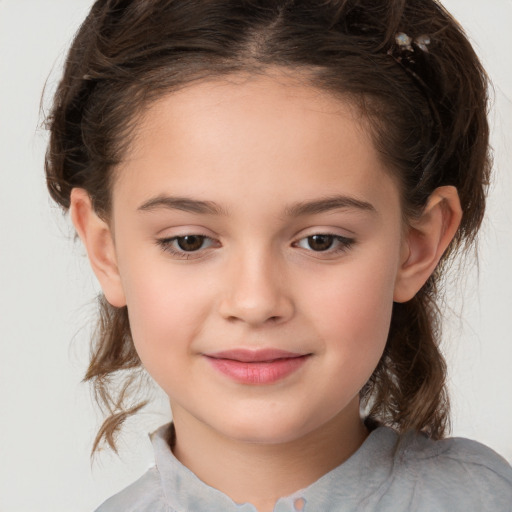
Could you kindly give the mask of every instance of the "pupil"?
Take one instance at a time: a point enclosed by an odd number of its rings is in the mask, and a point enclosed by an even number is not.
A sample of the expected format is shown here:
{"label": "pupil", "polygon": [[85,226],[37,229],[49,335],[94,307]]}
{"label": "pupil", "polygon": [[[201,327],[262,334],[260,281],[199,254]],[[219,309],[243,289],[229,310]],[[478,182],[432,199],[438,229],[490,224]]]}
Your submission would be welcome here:
{"label": "pupil", "polygon": [[311,248],[316,251],[323,251],[327,250],[332,247],[333,241],[333,235],[314,235],[309,237],[308,238],[308,243]]}
{"label": "pupil", "polygon": [[191,235],[189,236],[179,237],[177,240],[179,248],[185,251],[195,251],[201,248],[204,240],[204,236]]}

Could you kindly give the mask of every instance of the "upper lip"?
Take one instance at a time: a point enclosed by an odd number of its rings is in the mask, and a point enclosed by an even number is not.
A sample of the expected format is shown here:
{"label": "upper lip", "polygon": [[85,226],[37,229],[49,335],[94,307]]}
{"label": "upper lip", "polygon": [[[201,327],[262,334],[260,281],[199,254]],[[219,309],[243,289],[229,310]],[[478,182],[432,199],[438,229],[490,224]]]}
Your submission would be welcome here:
{"label": "upper lip", "polygon": [[267,362],[282,359],[302,357],[309,354],[292,352],[274,348],[256,349],[244,349],[240,348],[238,349],[233,349],[209,353],[205,353],[204,355],[211,358],[232,360],[242,362]]}

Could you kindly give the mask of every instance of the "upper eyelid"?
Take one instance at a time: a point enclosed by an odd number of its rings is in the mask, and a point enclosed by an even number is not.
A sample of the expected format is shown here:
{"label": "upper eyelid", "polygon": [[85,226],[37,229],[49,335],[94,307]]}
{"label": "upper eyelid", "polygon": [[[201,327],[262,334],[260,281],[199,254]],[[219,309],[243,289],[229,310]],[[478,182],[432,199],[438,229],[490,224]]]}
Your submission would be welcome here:
{"label": "upper eyelid", "polygon": [[325,235],[338,236],[344,238],[355,238],[356,234],[356,231],[345,226],[313,225],[311,227],[300,229],[295,236],[296,239],[304,238],[315,235]]}
{"label": "upper eyelid", "polygon": [[295,236],[293,244],[301,240],[308,238],[312,236],[320,235],[327,236],[331,236],[335,238],[354,242],[356,238],[352,232],[348,235],[339,233],[332,230],[326,229],[322,229],[318,230],[312,231],[306,234],[302,234],[299,236]]}
{"label": "upper eyelid", "polygon": [[[160,239],[168,239],[194,235],[197,236],[202,236],[210,238],[215,238],[214,232],[210,229],[201,225],[184,225],[169,225],[158,230],[154,235]],[[164,234],[168,232],[171,234]]]}

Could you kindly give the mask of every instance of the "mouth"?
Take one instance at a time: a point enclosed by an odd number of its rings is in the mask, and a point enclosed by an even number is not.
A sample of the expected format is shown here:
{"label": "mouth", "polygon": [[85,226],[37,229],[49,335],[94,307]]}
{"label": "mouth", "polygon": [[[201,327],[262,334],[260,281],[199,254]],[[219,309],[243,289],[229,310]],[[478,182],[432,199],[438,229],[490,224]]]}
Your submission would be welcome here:
{"label": "mouth", "polygon": [[296,353],[277,349],[261,349],[255,350],[239,349],[203,354],[212,367],[230,379],[242,384],[259,385],[271,384],[285,378],[300,369],[306,362],[310,358],[311,354]]}

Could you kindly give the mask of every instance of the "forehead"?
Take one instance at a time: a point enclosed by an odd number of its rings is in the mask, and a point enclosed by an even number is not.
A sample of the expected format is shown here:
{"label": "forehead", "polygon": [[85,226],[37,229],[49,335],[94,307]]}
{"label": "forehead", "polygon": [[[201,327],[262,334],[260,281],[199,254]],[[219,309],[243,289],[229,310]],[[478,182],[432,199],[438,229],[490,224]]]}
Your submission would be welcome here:
{"label": "forehead", "polygon": [[134,138],[124,160],[118,168],[114,194],[122,193],[125,199],[141,199],[165,193],[192,195],[201,199],[214,199],[228,203],[235,198],[283,197],[283,193],[297,202],[308,196],[330,195],[335,188],[337,193],[378,196],[384,193],[381,182],[390,180],[358,112],[348,101],[338,98],[295,78],[280,74],[270,75],[235,75],[217,80],[195,83],[161,98],[145,111],[135,126]]}

